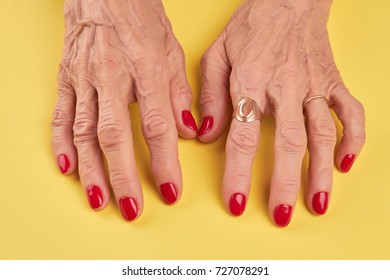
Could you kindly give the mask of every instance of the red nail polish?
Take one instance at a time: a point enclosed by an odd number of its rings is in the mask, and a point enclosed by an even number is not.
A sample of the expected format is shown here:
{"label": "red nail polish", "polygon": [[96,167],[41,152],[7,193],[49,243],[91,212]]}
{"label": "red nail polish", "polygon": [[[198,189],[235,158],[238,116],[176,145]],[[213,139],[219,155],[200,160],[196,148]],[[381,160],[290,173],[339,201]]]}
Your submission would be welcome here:
{"label": "red nail polish", "polygon": [[94,185],[93,185],[87,188],[87,195],[90,206],[92,209],[96,209],[100,207],[103,203],[103,198],[101,190],[98,186]]}
{"label": "red nail polish", "polygon": [[326,192],[317,192],[313,197],[312,201],[312,205],[313,209],[317,214],[322,215],[326,213],[328,206],[328,193]]}
{"label": "red nail polish", "polygon": [[138,209],[136,201],[131,197],[122,197],[119,201],[120,210],[125,220],[130,221],[134,220],[137,217],[138,213]]}
{"label": "red nail polish", "polygon": [[204,117],[200,128],[198,133],[198,137],[199,137],[207,133],[212,129],[213,125],[213,117],[209,116],[205,116],[207,117]]}
{"label": "red nail polish", "polygon": [[281,204],[277,206],[274,211],[274,219],[276,224],[281,227],[285,227],[286,226],[290,223],[292,211],[292,206],[283,204]]}
{"label": "red nail polish", "polygon": [[191,129],[197,132],[198,131],[196,123],[194,118],[191,112],[186,110],[185,110],[183,111],[182,112],[182,120],[185,125]]}
{"label": "red nail polish", "polygon": [[348,172],[351,168],[355,160],[356,156],[353,154],[349,154],[345,156],[342,162],[340,167],[342,172]]}
{"label": "red nail polish", "polygon": [[246,203],[246,196],[242,194],[238,193],[235,193],[231,196],[229,206],[230,206],[230,210],[233,215],[238,216],[242,215],[245,209]]}
{"label": "red nail polish", "polygon": [[161,185],[160,188],[163,198],[167,204],[172,204],[176,202],[177,198],[177,193],[175,185],[171,183],[165,183]]}
{"label": "red nail polish", "polygon": [[62,174],[66,173],[69,169],[70,167],[70,163],[67,156],[64,154],[62,154],[58,156],[57,159],[58,166]]}

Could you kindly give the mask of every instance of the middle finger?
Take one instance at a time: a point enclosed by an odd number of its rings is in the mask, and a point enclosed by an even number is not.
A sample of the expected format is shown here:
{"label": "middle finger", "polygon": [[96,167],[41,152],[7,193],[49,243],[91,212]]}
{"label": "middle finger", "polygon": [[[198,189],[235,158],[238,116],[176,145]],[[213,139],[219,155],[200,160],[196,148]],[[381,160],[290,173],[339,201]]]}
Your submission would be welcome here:
{"label": "middle finger", "polygon": [[284,227],[288,225],[290,221],[300,188],[300,179],[302,162],[306,149],[306,135],[302,110],[301,104],[291,98],[286,98],[284,102],[275,106],[276,131],[275,132],[275,158],[273,174],[270,195],[269,211],[275,222],[278,226]]}

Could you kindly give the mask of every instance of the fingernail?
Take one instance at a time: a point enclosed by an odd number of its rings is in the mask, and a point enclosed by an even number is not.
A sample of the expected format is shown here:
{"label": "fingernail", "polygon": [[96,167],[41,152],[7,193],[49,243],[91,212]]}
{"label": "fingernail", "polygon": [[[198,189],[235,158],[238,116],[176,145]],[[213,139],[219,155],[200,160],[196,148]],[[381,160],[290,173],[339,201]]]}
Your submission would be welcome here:
{"label": "fingernail", "polygon": [[348,172],[351,168],[355,160],[356,156],[353,154],[349,154],[345,156],[341,164],[341,171],[344,172]]}
{"label": "fingernail", "polygon": [[213,117],[209,116],[207,116],[203,118],[201,126],[198,133],[198,137],[199,137],[209,132],[213,126]]}
{"label": "fingernail", "polygon": [[160,188],[163,198],[167,204],[172,204],[176,202],[177,198],[177,193],[175,185],[171,183],[165,183],[161,185]]}
{"label": "fingernail", "polygon": [[66,173],[69,169],[70,167],[70,163],[68,157],[64,154],[62,154],[58,156],[57,159],[58,166],[62,174]]}
{"label": "fingernail", "polygon": [[87,188],[87,195],[90,206],[92,209],[96,209],[100,207],[103,203],[103,198],[101,190],[98,186],[94,185],[93,185]]}
{"label": "fingernail", "polygon": [[120,210],[125,220],[130,221],[134,220],[137,217],[138,213],[138,209],[136,201],[131,197],[123,197],[119,200]]}
{"label": "fingernail", "polygon": [[246,203],[246,199],[245,195],[239,193],[235,193],[231,196],[230,201],[230,210],[233,215],[238,216],[242,215],[245,209]]}
{"label": "fingernail", "polygon": [[322,215],[326,213],[328,206],[328,193],[326,192],[317,192],[313,197],[312,201],[312,205],[313,209],[317,214]]}
{"label": "fingernail", "polygon": [[191,129],[197,132],[198,131],[196,123],[194,118],[191,112],[186,110],[185,110],[183,111],[182,112],[182,119],[184,124]]}
{"label": "fingernail", "polygon": [[283,204],[281,204],[277,206],[274,211],[274,219],[276,224],[281,227],[285,227],[290,223],[292,211],[292,206]]}

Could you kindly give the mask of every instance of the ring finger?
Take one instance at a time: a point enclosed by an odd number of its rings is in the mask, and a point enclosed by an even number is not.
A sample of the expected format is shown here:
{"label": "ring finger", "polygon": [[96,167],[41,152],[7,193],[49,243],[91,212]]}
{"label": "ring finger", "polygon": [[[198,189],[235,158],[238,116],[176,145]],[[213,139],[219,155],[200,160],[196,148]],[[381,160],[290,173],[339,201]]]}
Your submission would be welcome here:
{"label": "ring finger", "polygon": [[334,149],[336,142],[336,129],[334,121],[330,114],[327,102],[321,98],[311,100],[305,107],[306,123],[308,142],[308,146],[310,157],[308,176],[308,191],[306,197],[308,207],[313,213],[321,215],[325,214],[327,210],[332,187],[333,173]]}

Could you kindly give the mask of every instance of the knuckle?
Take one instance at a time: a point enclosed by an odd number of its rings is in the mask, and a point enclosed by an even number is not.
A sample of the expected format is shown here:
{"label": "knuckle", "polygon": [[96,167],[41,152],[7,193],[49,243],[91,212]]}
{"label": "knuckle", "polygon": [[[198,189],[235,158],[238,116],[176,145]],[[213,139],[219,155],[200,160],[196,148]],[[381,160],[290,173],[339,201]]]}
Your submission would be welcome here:
{"label": "knuckle", "polygon": [[68,63],[69,69],[70,72],[74,72],[76,70],[80,68],[78,67],[82,67],[82,65],[80,57],[71,57],[73,58],[69,59]]}
{"label": "knuckle", "polygon": [[86,55],[80,55],[69,61],[69,68],[71,72],[80,74],[81,73],[86,73],[88,69],[87,67],[86,60]]}
{"label": "knuckle", "polygon": [[211,91],[207,91],[205,90],[207,89],[203,88],[199,99],[199,103],[202,109],[209,104],[215,102],[216,96]]}
{"label": "knuckle", "polygon": [[290,177],[280,178],[276,183],[276,190],[278,193],[291,194],[296,195],[299,191],[300,186],[298,181],[297,181]]}
{"label": "knuckle", "polygon": [[257,152],[257,148],[259,144],[259,133],[255,131],[252,127],[247,126],[243,126],[236,129],[231,133],[232,148],[235,150],[243,154],[252,155]]}
{"label": "knuckle", "polygon": [[306,135],[305,130],[301,124],[295,121],[291,121],[280,125],[279,129],[277,131],[280,137],[276,137],[275,142],[275,148],[283,151],[297,153],[302,153],[305,151],[307,144],[307,139]]}
{"label": "knuckle", "polygon": [[302,65],[296,63],[292,61],[289,61],[285,63],[280,67],[279,67],[277,72],[276,75],[280,82],[281,82],[284,80],[293,80],[302,75],[303,69]]}
{"label": "knuckle", "polygon": [[249,170],[243,169],[239,169],[241,170],[238,170],[233,174],[232,175],[233,182],[246,183],[250,182],[251,178],[251,171]]}
{"label": "knuckle", "polygon": [[[92,74],[86,62],[85,62],[80,58],[76,58],[70,63],[69,70],[69,79],[71,82],[75,90],[80,90],[80,86],[82,88],[91,81]],[[69,88],[70,85],[62,83],[61,85],[63,89]]]}
{"label": "knuckle", "polygon": [[360,102],[356,100],[357,101],[353,103],[355,104],[351,104],[351,105],[348,109],[348,110],[353,117],[354,115],[354,118],[363,119],[364,119],[365,113],[364,107],[363,106]]}
{"label": "knuckle", "polygon": [[116,146],[123,141],[124,133],[124,127],[122,123],[118,120],[115,119],[111,117],[107,117],[102,119],[103,120],[99,122],[97,132],[100,144],[103,149],[109,149],[113,147],[114,146]]}
{"label": "knuckle", "polygon": [[131,67],[132,66],[128,67],[126,58],[120,56],[114,53],[104,53],[95,59],[93,65],[93,69],[88,77],[89,77],[90,83],[101,89],[109,89],[128,86],[130,80],[126,77],[130,77]]}
{"label": "knuckle", "polygon": [[81,159],[84,157],[80,156],[78,157],[82,160],[81,161],[79,165],[79,174],[81,178],[85,178],[93,176],[96,172],[96,166],[92,164],[93,163],[89,161],[84,159],[85,160]]}
{"label": "knuckle", "polygon": [[335,123],[327,116],[326,116],[319,115],[314,118],[309,120],[309,126],[310,134],[315,142],[317,143],[329,145],[334,145],[336,142],[337,135],[335,134],[337,133]]}
{"label": "knuckle", "polygon": [[188,99],[189,102],[193,101],[192,100],[192,91],[190,86],[186,83],[176,87],[176,94],[183,98]]}
{"label": "knuckle", "polygon": [[333,173],[333,169],[331,168],[319,168],[315,173],[316,182],[317,181],[327,179],[332,179]]}
{"label": "knuckle", "polygon": [[52,117],[52,121],[51,126],[52,124],[52,129],[54,129],[58,127],[71,126],[72,126],[73,122],[73,117],[68,111],[63,109],[60,103],[58,103],[53,113]]}
{"label": "knuckle", "polygon": [[57,91],[60,97],[63,96],[63,97],[74,96],[74,92],[73,88],[67,80],[67,78],[63,77],[64,74],[59,74],[63,76],[59,77],[58,79],[57,86]]}
{"label": "knuckle", "polygon": [[261,67],[253,63],[243,62],[232,68],[230,79],[230,90],[233,95],[239,95],[248,90],[247,88],[263,90],[264,85],[261,79],[258,79],[258,77],[265,77],[267,80],[269,75],[264,69],[266,69]]}
{"label": "knuckle", "polygon": [[117,192],[124,187],[128,187],[127,188],[133,185],[133,180],[131,180],[130,176],[124,170],[116,169],[117,170],[112,170],[110,173],[110,181],[113,188],[115,192]]}
{"label": "knuckle", "polygon": [[84,144],[95,140],[96,138],[96,121],[91,117],[85,114],[80,114],[76,119],[73,125],[74,141],[75,146],[77,147]]}
{"label": "knuckle", "polygon": [[117,68],[119,60],[116,56],[111,53],[106,53],[104,52],[96,59],[95,64],[96,70],[100,72],[105,72],[114,70]]}
{"label": "knuckle", "polygon": [[360,145],[364,145],[366,141],[366,134],[363,132],[358,132],[360,133],[355,133],[353,136],[353,138],[354,142]]}
{"label": "knuckle", "polygon": [[134,76],[138,93],[142,97],[150,95],[153,92],[161,90],[161,81],[164,81],[166,79],[166,75],[169,69],[167,69],[168,65],[163,63],[162,59],[158,55],[152,54],[140,54],[135,57],[134,62]]}
{"label": "knuckle", "polygon": [[159,141],[167,138],[171,129],[169,122],[167,121],[167,117],[160,111],[157,109],[151,109],[145,113],[142,119],[142,129],[144,136],[147,141]]}
{"label": "knuckle", "polygon": [[310,85],[310,78],[309,74],[306,69],[300,64],[295,63],[291,62],[287,62],[277,69],[273,78],[272,77],[272,82],[275,86],[283,88],[299,89],[301,93],[302,92],[308,92]]}
{"label": "knuckle", "polygon": [[147,74],[152,74],[161,71],[162,67],[162,58],[154,51],[150,51],[148,52],[142,52],[134,56],[134,64],[136,72],[136,77],[141,77]]}

